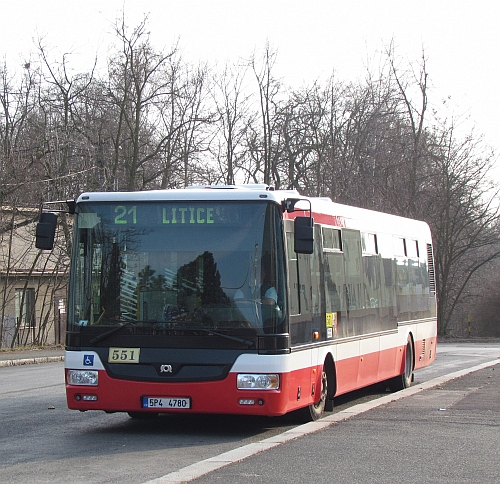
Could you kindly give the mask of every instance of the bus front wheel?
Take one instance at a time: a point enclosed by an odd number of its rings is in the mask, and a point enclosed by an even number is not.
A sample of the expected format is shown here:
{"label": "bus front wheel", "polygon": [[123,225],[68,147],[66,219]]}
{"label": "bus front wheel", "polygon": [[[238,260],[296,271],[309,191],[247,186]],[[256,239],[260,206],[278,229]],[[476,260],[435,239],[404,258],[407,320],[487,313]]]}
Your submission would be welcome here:
{"label": "bus front wheel", "polygon": [[328,389],[328,376],[324,367],[322,371],[321,382],[321,389],[320,396],[318,402],[309,405],[298,411],[298,416],[301,421],[315,421],[321,418],[325,411],[325,407],[327,407]]}
{"label": "bus front wheel", "polygon": [[400,375],[398,377],[394,378],[391,386],[394,391],[398,391],[410,387],[413,379],[414,359],[414,354],[413,343],[411,337],[408,337],[407,346],[406,344],[404,359],[404,372]]}

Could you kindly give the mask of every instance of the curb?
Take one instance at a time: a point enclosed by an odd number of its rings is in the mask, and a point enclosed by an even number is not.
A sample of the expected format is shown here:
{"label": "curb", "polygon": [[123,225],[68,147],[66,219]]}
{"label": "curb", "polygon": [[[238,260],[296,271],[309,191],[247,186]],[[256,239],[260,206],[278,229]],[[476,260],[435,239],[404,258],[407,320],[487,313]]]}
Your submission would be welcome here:
{"label": "curb", "polygon": [[0,361],[0,368],[3,367],[19,366],[24,365],[35,364],[64,361],[64,356],[53,356],[49,357],[38,357],[34,358],[14,359]]}

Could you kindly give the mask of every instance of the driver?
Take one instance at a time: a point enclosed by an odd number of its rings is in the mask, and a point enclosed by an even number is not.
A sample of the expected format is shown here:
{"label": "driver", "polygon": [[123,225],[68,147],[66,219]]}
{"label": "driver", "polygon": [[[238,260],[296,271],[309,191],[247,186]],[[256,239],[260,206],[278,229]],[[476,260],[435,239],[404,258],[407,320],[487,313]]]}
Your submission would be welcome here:
{"label": "driver", "polygon": [[[262,281],[255,292],[256,295],[259,295],[258,301],[263,304],[277,306],[278,300],[278,295],[276,289],[273,284],[269,276],[269,272],[267,267],[265,263],[263,263],[261,269],[261,277]],[[243,290],[239,289],[235,292],[234,299],[236,300],[240,299],[244,299],[244,295]]]}

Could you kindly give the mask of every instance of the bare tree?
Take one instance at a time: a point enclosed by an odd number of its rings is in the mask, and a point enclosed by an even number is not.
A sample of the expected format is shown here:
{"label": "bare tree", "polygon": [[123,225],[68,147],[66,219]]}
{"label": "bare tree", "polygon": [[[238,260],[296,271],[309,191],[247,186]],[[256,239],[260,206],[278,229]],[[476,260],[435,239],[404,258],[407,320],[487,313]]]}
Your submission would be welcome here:
{"label": "bare tree", "polygon": [[162,97],[171,95],[169,79],[165,77],[165,67],[176,51],[176,48],[166,54],[154,50],[150,42],[146,17],[130,34],[125,23],[125,17],[115,24],[115,33],[121,45],[120,51],[109,62],[109,98],[116,111],[116,126],[113,138],[114,152],[114,159],[112,167],[112,175],[115,181],[115,189],[119,188],[121,177],[123,182],[123,189],[132,190],[143,187],[143,182],[137,175],[146,169],[146,164],[158,157],[168,138],[155,137],[156,131],[154,121],[158,115],[156,108],[158,102]]}
{"label": "bare tree", "polygon": [[[405,212],[411,217],[417,217],[421,215],[418,210],[419,188],[420,184],[418,179],[420,169],[423,164],[422,159],[425,155],[426,146],[425,139],[425,119],[428,106],[428,72],[427,74],[425,52],[422,51],[421,61],[417,71],[412,65],[401,75],[397,64],[394,47],[394,42],[385,50],[390,64],[392,75],[397,85],[400,97],[406,112],[406,120],[407,132],[411,141],[409,152],[405,158],[406,172],[406,184],[407,192],[404,200]],[[409,93],[410,88],[416,88],[419,95],[415,101]]]}
{"label": "bare tree", "polygon": [[279,112],[278,99],[278,95],[280,92],[281,84],[272,74],[273,68],[276,61],[277,55],[276,51],[272,50],[268,42],[265,47],[261,63],[253,55],[249,62],[257,82],[259,101],[259,111],[261,122],[259,127],[262,131],[254,129],[254,133],[250,135],[248,146],[255,164],[255,173],[253,176],[255,179],[257,173],[262,173],[264,183],[270,185],[279,180],[273,179],[273,171],[276,176],[276,161],[279,155],[279,148],[280,144],[279,135],[280,130],[277,127],[277,113]]}
{"label": "bare tree", "polygon": [[26,62],[21,77],[14,75],[10,75],[5,62],[0,68],[0,201],[1,205],[10,203],[9,198],[13,196],[22,197],[17,199],[23,203],[29,203],[34,198],[32,193],[28,196],[27,187],[36,174],[36,168],[33,163],[36,158],[36,148],[33,144],[29,131],[30,120],[36,110],[38,102],[37,93],[40,84],[39,71],[31,67],[31,62]]}
{"label": "bare tree", "polygon": [[466,297],[461,297],[464,302],[459,309],[459,318],[454,317],[455,323],[450,330],[455,330],[455,334],[473,336],[493,336],[500,337],[500,293],[499,260],[497,259],[491,263],[482,267],[471,280],[469,286]]}
{"label": "bare tree", "polygon": [[283,102],[280,110],[276,115],[277,122],[275,127],[280,129],[280,143],[279,155],[273,163],[273,175],[278,185],[299,190],[303,193],[309,193],[313,194],[317,192],[317,171],[318,159],[324,146],[322,132],[325,126],[325,120],[327,116],[327,109],[324,102],[323,93],[318,84],[314,84],[311,88],[304,87],[303,89],[291,92],[288,100]]}
{"label": "bare tree", "polygon": [[215,138],[214,156],[217,161],[221,178],[225,184],[234,184],[236,179],[236,172],[240,163],[244,157],[244,142],[247,127],[249,95],[244,94],[243,89],[245,77],[245,69],[242,73],[226,65],[222,73],[216,74],[212,93],[218,116],[215,124],[218,128]]}
{"label": "bare tree", "polygon": [[441,132],[436,132],[434,137],[432,175],[429,179],[428,199],[420,199],[428,215],[427,219],[433,230],[438,298],[438,330],[440,334],[447,334],[453,322],[454,313],[463,301],[463,297],[469,289],[469,283],[478,270],[500,256],[499,237],[499,209],[495,202],[500,191],[493,189],[489,176],[494,160],[492,153],[483,150],[480,140],[475,138],[472,134],[460,140],[455,136],[453,123],[449,126],[444,126]]}
{"label": "bare tree", "polygon": [[[396,56],[394,41],[385,49],[378,72],[367,72],[366,79],[350,83],[339,82],[332,76],[323,87],[319,82],[294,90],[288,89],[274,76],[277,54],[267,43],[260,58],[253,54],[245,66],[226,66],[221,73],[210,74],[208,65],[192,66],[182,59],[176,44],[167,53],[152,47],[146,17],[136,28],[128,29],[123,15],[113,27],[118,44],[108,60],[108,73],[100,78],[91,66],[90,72],[72,74],[69,54],[63,54],[61,62],[54,62],[40,39],[37,61],[24,64],[21,76],[11,74],[4,63],[0,69],[0,203],[9,209],[0,214],[0,235],[2,239],[2,326],[7,302],[12,303],[12,282],[22,287],[26,280],[18,277],[21,263],[25,275],[51,310],[65,280],[70,243],[70,228],[62,216],[63,235],[57,252],[33,260],[13,253],[12,240],[31,224],[35,215],[22,212],[21,207],[49,198],[65,199],[85,190],[127,190],[180,187],[191,184],[208,183],[263,182],[280,188],[296,188],[305,194],[331,197],[336,201],[426,220],[433,230],[439,301],[439,333],[449,333],[465,305],[479,297],[470,281],[495,264],[499,255],[499,216],[495,203],[496,191],[487,183],[494,156],[473,133],[459,138],[454,125],[431,118],[429,80],[425,52],[416,63],[404,62]],[[43,342],[53,314],[47,309],[40,317],[48,324],[38,329],[34,339]],[[32,275],[41,271],[49,277],[54,291],[44,292],[43,284]],[[253,75],[254,95],[247,91],[248,72]]]}
{"label": "bare tree", "polygon": [[179,125],[179,129],[181,136],[180,150],[179,152],[182,163],[183,175],[182,179],[184,187],[190,184],[203,183],[207,169],[203,165],[200,158],[202,153],[208,152],[210,141],[212,135],[208,127],[212,122],[213,118],[213,114],[209,112],[205,105],[208,95],[208,88],[206,88],[206,83],[208,78],[206,67],[200,67],[192,73],[188,72],[186,87],[177,101],[179,111],[182,115]]}
{"label": "bare tree", "polygon": [[43,114],[45,133],[44,145],[46,146],[45,155],[41,160],[44,167],[44,178],[49,180],[47,184],[50,188],[52,197],[64,199],[69,194],[76,195],[88,186],[93,184],[95,173],[99,168],[95,163],[95,152],[86,125],[84,112],[89,93],[93,86],[94,80],[95,61],[90,74],[84,73],[70,74],[69,58],[71,54],[63,54],[61,63],[51,61],[42,40],[38,40],[38,49],[45,78],[46,87],[41,90],[40,109]]}

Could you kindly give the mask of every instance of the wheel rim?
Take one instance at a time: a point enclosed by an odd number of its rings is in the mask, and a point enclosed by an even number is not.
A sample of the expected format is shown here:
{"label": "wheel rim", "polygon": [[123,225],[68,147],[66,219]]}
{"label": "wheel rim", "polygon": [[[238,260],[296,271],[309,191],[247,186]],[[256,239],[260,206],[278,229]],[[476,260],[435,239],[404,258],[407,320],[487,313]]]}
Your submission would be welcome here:
{"label": "wheel rim", "polygon": [[321,409],[325,404],[327,396],[328,386],[327,379],[327,375],[325,371],[322,372],[321,387],[321,393],[320,398],[317,404],[313,406],[317,409]]}

